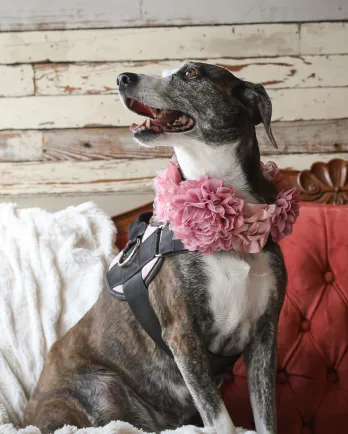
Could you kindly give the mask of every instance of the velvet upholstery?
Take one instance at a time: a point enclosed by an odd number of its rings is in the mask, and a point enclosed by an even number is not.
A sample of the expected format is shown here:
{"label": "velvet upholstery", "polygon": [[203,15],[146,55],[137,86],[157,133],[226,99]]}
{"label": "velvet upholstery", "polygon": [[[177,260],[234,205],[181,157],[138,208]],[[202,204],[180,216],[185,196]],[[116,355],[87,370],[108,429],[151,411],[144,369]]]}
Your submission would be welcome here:
{"label": "velvet upholstery", "polygon": [[[348,434],[348,206],[327,205],[302,203],[298,220],[294,227],[293,234],[280,242],[287,268],[289,280],[286,297],[280,317],[278,341],[278,366],[276,390],[279,434]],[[242,359],[237,362],[232,374],[224,384],[222,392],[227,407],[236,425],[250,428],[254,427],[247,386],[244,363]]]}

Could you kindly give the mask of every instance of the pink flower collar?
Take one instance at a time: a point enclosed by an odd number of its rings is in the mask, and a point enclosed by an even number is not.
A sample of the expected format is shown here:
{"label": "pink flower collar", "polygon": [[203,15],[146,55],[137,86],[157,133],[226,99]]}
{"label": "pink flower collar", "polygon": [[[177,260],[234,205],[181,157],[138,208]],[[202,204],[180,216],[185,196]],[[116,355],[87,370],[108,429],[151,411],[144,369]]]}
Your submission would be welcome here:
{"label": "pink flower collar", "polygon": [[156,218],[165,224],[169,223],[171,229],[189,251],[197,251],[207,254],[219,251],[233,249],[240,252],[257,253],[261,251],[265,245],[270,234],[275,243],[292,232],[292,227],[299,214],[299,195],[295,188],[284,190],[284,181],[275,163],[269,162],[262,166],[264,176],[275,184],[279,192],[275,204],[251,204],[236,196],[234,187],[224,186],[224,181],[204,175],[197,180],[189,180],[183,181],[176,158],[174,157],[168,164],[167,169],[158,173],[154,183],[156,193],[154,209]]}

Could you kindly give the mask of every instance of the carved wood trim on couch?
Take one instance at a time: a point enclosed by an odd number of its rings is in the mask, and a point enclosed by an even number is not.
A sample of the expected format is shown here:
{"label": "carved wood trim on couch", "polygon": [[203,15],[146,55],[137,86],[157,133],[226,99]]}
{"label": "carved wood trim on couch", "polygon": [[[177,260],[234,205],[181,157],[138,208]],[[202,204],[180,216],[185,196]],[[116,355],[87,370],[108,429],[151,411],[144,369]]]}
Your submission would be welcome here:
{"label": "carved wood trim on couch", "polygon": [[[326,163],[324,162],[317,162],[312,165],[310,169],[299,171],[286,169],[281,171],[283,175],[287,177],[291,185],[299,189],[302,201],[309,202],[338,204],[339,205],[348,204],[348,161],[340,159],[334,159]],[[119,247],[124,245],[127,240],[129,224],[133,222],[139,214],[143,212],[152,211],[154,203],[150,202],[143,205],[113,217],[113,220],[118,230],[116,243]]]}
{"label": "carved wood trim on couch", "polygon": [[348,161],[339,159],[335,159],[326,163],[318,162],[313,164],[310,170],[304,170],[300,172],[297,177],[297,183],[301,193],[301,197],[303,201],[308,201],[324,203],[343,204],[348,204]]}

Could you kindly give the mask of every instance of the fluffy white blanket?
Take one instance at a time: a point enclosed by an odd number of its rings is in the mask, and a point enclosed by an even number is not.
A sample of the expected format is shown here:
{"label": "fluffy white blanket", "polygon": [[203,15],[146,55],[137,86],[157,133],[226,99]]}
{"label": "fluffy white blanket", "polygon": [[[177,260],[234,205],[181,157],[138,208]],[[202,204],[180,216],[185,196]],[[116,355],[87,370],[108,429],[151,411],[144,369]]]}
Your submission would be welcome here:
{"label": "fluffy white blanket", "polygon": [[82,317],[97,299],[101,286],[104,271],[112,255],[115,228],[110,218],[90,202],[55,213],[49,213],[40,209],[21,209],[14,204],[0,204],[0,395],[0,424],[9,421],[19,427],[27,400],[37,381],[43,365],[44,358],[51,345]]}
{"label": "fluffy white blanket", "polygon": [[[31,392],[36,384],[43,365],[44,358],[51,345],[82,317],[95,302],[102,286],[104,272],[113,254],[113,244],[115,229],[111,219],[90,202],[55,213],[49,213],[40,209],[21,209],[13,204],[0,204],[0,434],[41,434],[37,427],[20,428],[24,409]],[[104,427],[83,429],[67,426],[57,431],[57,434],[136,434],[140,431],[125,422],[115,421]],[[175,430],[176,434],[213,434],[212,429],[192,427],[183,427]]]}

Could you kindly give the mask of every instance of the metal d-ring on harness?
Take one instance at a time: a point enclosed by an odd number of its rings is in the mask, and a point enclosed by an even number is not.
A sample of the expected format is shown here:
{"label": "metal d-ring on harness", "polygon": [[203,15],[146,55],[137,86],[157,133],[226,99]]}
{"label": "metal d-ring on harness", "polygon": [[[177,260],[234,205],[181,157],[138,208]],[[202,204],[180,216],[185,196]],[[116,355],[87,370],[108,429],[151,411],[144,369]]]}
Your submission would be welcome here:
{"label": "metal d-ring on harness", "polygon": [[135,255],[141,243],[141,239],[138,237],[136,240],[136,241],[131,242],[128,247],[129,248],[133,247],[133,249],[128,255],[125,260],[124,258],[126,255],[125,250],[122,251],[118,262],[118,266],[120,267],[124,267],[129,263],[130,263],[133,258]]}
{"label": "metal d-ring on harness", "polygon": [[[119,300],[127,301],[133,313],[142,327],[158,346],[169,356],[173,358],[171,350],[163,340],[161,334],[161,325],[149,299],[148,286],[161,268],[166,256],[185,253],[189,252],[187,251],[180,240],[174,239],[174,235],[168,225],[148,226],[153,213],[145,213],[140,215],[136,221],[130,225],[129,234],[129,241],[118,257],[117,261],[112,263],[105,276],[105,285],[108,292]],[[239,356],[227,357],[219,356],[207,351],[213,374],[220,374],[231,368]],[[148,266],[147,273],[142,271]],[[150,235],[145,234],[148,230]]]}

